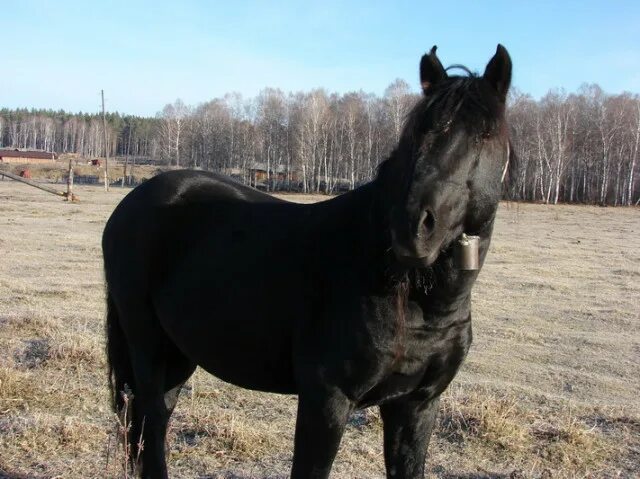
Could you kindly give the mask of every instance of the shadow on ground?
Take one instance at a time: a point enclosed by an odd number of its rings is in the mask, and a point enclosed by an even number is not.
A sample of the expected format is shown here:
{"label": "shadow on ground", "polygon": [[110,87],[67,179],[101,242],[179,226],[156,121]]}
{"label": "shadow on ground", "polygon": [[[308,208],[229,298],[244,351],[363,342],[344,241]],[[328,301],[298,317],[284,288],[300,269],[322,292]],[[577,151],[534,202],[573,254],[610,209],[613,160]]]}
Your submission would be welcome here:
{"label": "shadow on ground", "polygon": [[286,479],[287,476],[261,476],[250,474],[226,474],[228,475],[210,476],[206,476],[200,477],[197,479]]}
{"label": "shadow on ground", "polygon": [[[515,471],[508,474],[493,472],[471,473],[448,473],[448,472],[437,474],[438,479],[525,479],[525,476],[519,471]],[[243,474],[245,473],[236,474],[238,473],[222,473],[224,474],[209,476],[202,476],[197,479],[286,479],[287,476],[278,475],[272,476],[262,476],[249,473]],[[542,477],[546,479],[546,475]]]}
{"label": "shadow on ground", "polygon": [[49,479],[50,476],[40,476],[30,475],[18,473],[14,473],[7,471],[3,469],[0,469],[0,479]]}
{"label": "shadow on ground", "polygon": [[[458,473],[445,473],[436,475],[440,479],[529,479],[531,476],[525,476],[523,472],[519,470],[515,470],[510,473],[485,472],[465,473],[462,474]],[[536,479],[551,479],[552,477],[550,470],[544,470],[540,476],[536,476]]]}
{"label": "shadow on ground", "polygon": [[520,477],[518,476],[512,476],[508,474],[494,473],[470,473],[462,474],[450,473],[446,473],[437,477],[440,479],[510,479],[513,477]]}

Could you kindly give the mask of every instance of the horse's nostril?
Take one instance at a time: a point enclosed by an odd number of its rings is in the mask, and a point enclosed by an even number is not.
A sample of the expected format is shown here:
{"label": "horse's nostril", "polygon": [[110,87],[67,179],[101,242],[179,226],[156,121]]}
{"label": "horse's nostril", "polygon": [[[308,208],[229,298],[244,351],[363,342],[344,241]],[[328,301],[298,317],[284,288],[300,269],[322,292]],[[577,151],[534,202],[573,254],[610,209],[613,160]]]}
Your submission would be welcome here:
{"label": "horse's nostril", "polygon": [[423,218],[422,223],[424,230],[424,235],[426,238],[430,237],[433,233],[435,229],[435,218],[432,212],[426,209],[423,214]]}

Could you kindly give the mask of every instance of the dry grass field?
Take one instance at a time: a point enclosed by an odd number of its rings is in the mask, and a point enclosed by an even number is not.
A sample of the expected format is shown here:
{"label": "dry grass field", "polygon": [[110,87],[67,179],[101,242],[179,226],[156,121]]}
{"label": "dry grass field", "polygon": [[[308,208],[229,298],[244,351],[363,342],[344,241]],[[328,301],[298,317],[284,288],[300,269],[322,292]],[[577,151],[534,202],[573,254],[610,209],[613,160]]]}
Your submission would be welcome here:
{"label": "dry grass field", "polygon": [[[501,204],[489,258],[474,291],[474,343],[466,363],[445,396],[437,430],[432,441],[427,475],[432,478],[507,478],[640,477],[640,209],[567,206],[516,205]],[[115,188],[108,194],[97,187],[76,187],[82,203],[70,204],[26,185],[0,180],[0,478],[120,478],[122,457],[116,447],[116,420],[108,408],[103,338],[104,298],[100,240],[105,219],[127,191]],[[271,479],[287,477],[291,461],[296,398],[245,391],[224,383],[198,370],[183,392],[170,427],[168,457],[173,478]],[[334,468],[333,478],[384,478],[380,419],[375,409],[353,415]]]}

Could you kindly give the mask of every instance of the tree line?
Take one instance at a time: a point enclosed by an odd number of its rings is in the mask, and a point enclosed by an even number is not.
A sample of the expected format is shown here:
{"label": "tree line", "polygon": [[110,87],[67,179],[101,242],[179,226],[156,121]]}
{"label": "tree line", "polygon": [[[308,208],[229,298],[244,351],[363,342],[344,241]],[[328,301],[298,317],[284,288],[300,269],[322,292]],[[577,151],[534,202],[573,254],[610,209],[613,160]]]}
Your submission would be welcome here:
{"label": "tree line", "polygon": [[[0,112],[0,148],[10,148],[33,149],[61,153],[75,153],[88,158],[105,157],[105,143],[101,113],[69,113],[62,110],[12,109],[2,108]],[[126,155],[150,157],[158,132],[158,120],[154,119],[116,113],[107,113],[107,141],[110,155]]]}
{"label": "tree line", "polygon": [[510,186],[511,198],[549,203],[573,202],[607,205],[628,205],[637,204],[639,200],[637,168],[640,139],[640,96],[627,93],[607,96],[598,85],[584,85],[577,93],[571,94],[555,91],[550,92],[537,102],[529,96],[516,92],[510,97],[509,116],[513,146],[518,157],[516,178]]}
{"label": "tree line", "polygon": [[[102,157],[108,147],[111,156],[132,157],[159,164],[216,171],[234,175],[240,180],[269,190],[282,189],[330,193],[357,186],[373,178],[378,164],[388,156],[398,141],[405,117],[419,98],[404,80],[396,80],[379,96],[360,91],[339,95],[322,89],[286,94],[279,89],[265,88],[254,98],[244,98],[235,92],[196,106],[187,106],[180,99],[166,106],[153,118],[107,113],[107,140],[105,145],[100,115],[46,110],[0,109],[0,147],[41,149],[61,153],[76,153],[86,157]],[[515,90],[510,94],[508,111],[513,149],[518,159],[514,164],[508,191],[511,199],[552,203],[564,202],[611,205],[632,205],[639,201],[637,165],[640,136],[640,96],[628,93],[609,95],[596,85],[584,85],[576,94],[553,90],[539,100]],[[258,169],[264,173],[258,181],[255,173]]]}

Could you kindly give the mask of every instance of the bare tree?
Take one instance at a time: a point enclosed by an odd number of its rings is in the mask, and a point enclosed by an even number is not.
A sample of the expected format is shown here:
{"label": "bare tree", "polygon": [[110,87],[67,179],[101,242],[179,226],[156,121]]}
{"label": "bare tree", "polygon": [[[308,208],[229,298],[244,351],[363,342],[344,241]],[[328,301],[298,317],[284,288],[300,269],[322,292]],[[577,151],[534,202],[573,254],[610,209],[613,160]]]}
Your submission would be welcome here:
{"label": "bare tree", "polygon": [[187,117],[189,114],[189,108],[185,105],[181,99],[177,99],[174,103],[165,105],[165,106],[158,116],[162,121],[160,125],[160,141],[163,157],[169,164],[174,163],[178,168],[180,165],[181,143]]}
{"label": "bare tree", "polygon": [[[386,89],[383,97],[358,91],[341,95],[320,90],[286,94],[276,89],[265,89],[255,98],[244,99],[238,94],[225,95],[192,108],[179,100],[167,105],[153,118],[141,118],[115,113],[105,114],[107,136],[103,134],[103,120],[99,114],[73,114],[48,110],[0,109],[0,146],[75,153],[88,157],[108,155],[120,156],[133,167],[138,161],[163,162],[176,166],[198,168],[235,175],[240,180],[256,186],[256,177],[250,174],[260,168],[266,169],[266,181],[257,184],[268,189],[301,187],[306,191],[332,192],[357,185],[372,178],[379,163],[388,157],[398,141],[406,116],[420,96],[412,93],[406,81],[396,80]],[[638,151],[640,147],[640,97],[636,94],[607,95],[598,85],[585,85],[572,95],[553,90],[538,101],[513,89],[510,95],[508,110],[513,150],[518,157],[509,187],[511,198],[529,201],[595,203],[617,205],[633,205],[639,201]]]}
{"label": "bare tree", "polygon": [[411,89],[407,82],[401,79],[396,79],[392,84],[387,87],[384,93],[384,98],[392,129],[395,143],[399,141],[405,118],[408,113],[415,103],[417,97],[411,94]]}

